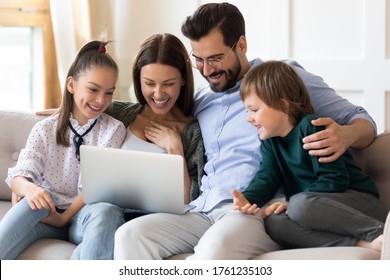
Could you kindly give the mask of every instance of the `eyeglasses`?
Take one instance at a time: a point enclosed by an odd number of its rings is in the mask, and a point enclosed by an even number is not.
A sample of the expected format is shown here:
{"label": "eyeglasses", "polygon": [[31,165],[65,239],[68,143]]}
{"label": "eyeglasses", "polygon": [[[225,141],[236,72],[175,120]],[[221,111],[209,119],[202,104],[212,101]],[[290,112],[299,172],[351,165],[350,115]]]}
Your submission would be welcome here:
{"label": "eyeglasses", "polygon": [[189,62],[193,68],[198,69],[200,69],[204,67],[205,60],[209,66],[215,69],[221,69],[223,66],[222,62],[229,54],[234,48],[235,47],[237,42],[236,42],[225,55],[220,56],[222,57],[216,58],[211,58],[204,60],[193,56],[191,51],[190,55],[187,60],[187,62]]}

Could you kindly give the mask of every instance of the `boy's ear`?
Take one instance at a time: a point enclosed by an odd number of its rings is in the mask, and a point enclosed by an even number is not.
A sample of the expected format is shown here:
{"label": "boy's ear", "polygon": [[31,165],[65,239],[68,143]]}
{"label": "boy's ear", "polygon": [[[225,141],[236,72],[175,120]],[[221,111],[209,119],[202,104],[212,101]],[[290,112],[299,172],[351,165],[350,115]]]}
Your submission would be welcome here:
{"label": "boy's ear", "polygon": [[289,112],[289,102],[284,98],[282,98],[281,101],[282,101],[284,110],[283,109],[284,113],[288,114],[287,113]]}

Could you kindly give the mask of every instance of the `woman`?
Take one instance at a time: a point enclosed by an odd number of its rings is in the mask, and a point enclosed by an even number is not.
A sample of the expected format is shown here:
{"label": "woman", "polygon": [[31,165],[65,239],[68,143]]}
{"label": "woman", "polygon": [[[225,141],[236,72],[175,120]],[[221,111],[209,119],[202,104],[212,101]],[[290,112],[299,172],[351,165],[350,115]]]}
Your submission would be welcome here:
{"label": "woman", "polygon": [[121,148],[127,149],[176,154],[183,156],[185,160],[184,176],[185,180],[184,202],[188,203],[199,196],[199,186],[203,173],[204,151],[200,128],[197,120],[192,117],[194,85],[191,65],[187,62],[188,54],[182,42],[173,35],[165,33],[152,35],[145,40],[140,46],[133,65],[133,78],[135,94],[138,103],[133,103],[118,101],[114,101],[111,107],[107,110],[108,114],[123,122],[128,129],[126,138]]}

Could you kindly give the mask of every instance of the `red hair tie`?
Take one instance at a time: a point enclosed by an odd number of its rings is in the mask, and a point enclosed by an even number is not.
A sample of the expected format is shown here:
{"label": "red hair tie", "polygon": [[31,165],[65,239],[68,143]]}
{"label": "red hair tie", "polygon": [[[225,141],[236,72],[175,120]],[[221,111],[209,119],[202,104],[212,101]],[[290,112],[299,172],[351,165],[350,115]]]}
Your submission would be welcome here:
{"label": "red hair tie", "polygon": [[101,44],[98,49],[98,52],[101,53],[105,53],[106,51],[106,49],[104,45],[102,44]]}

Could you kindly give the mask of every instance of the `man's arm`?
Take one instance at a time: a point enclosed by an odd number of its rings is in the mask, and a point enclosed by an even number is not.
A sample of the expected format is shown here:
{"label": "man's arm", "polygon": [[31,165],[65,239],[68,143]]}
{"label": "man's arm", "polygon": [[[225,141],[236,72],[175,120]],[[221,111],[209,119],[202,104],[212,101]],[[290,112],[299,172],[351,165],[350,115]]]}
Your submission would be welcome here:
{"label": "man's arm", "polygon": [[304,82],[307,88],[316,114],[320,119],[316,120],[314,125],[325,126],[324,130],[313,135],[309,136],[304,139],[304,148],[310,151],[311,155],[319,156],[319,162],[332,162],[341,156],[349,147],[358,148],[363,148],[369,145],[376,135],[376,125],[373,119],[363,107],[355,105],[338,95],[334,89],[328,86],[321,77],[315,75],[307,71],[295,61],[287,61],[287,63],[293,66]]}

